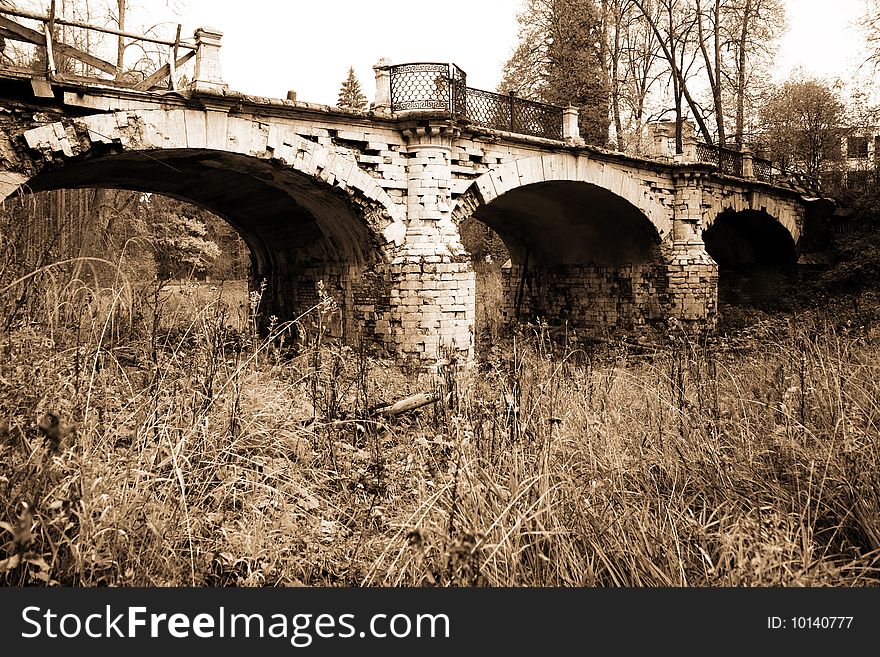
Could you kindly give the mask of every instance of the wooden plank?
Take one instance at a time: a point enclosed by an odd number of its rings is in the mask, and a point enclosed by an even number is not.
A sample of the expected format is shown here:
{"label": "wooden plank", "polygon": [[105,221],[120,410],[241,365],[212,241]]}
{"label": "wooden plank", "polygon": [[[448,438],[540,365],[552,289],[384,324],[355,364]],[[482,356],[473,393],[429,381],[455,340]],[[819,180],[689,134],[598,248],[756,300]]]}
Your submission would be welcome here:
{"label": "wooden plank", "polygon": [[[162,67],[139,83],[133,87],[136,90],[146,91],[170,75],[170,65],[167,63]],[[175,70],[187,62],[195,55],[195,51],[189,51],[181,57],[175,63]]]}
{"label": "wooden plank", "polygon": [[429,404],[437,402],[439,398],[436,394],[429,392],[416,394],[398,401],[390,405],[373,409],[373,413],[393,417],[420,408]]}
{"label": "wooden plank", "polygon": [[45,79],[39,78],[32,78],[30,82],[35,97],[44,98],[54,98],[54,94],[50,82]]}
{"label": "wooden plank", "polygon": [[[56,24],[88,29],[109,34],[131,38],[137,40],[160,44],[164,45],[173,46],[174,42],[169,40],[140,34],[123,31],[112,28],[94,25],[80,21],[61,18],[56,17],[54,21]],[[23,18],[46,22],[49,17],[36,13],[22,10],[17,8],[0,5],[0,13],[11,15]],[[187,48],[195,49],[197,45],[187,42],[180,42],[179,46]]]}
{"label": "wooden plank", "polygon": [[[21,41],[29,43],[33,43],[36,45],[41,45],[21,35],[11,31],[1,26],[0,27],[0,37],[11,40]],[[40,36],[39,33],[34,33]]]}
{"label": "wooden plank", "polygon": [[56,73],[56,69],[53,48],[53,40],[48,23],[44,24],[45,32],[47,65],[49,74],[50,77],[54,77]]}
{"label": "wooden plank", "polygon": [[[116,74],[116,66],[71,46],[58,42],[53,44],[56,52],[62,55],[77,59],[87,64],[112,75]],[[0,15],[0,27],[11,33],[11,38],[28,42],[46,47],[47,43],[46,36]]]}
{"label": "wooden plank", "polygon": [[178,24],[176,32],[175,41],[169,61],[169,87],[175,91],[177,90],[176,81],[176,62],[178,58],[178,50],[182,25]]}

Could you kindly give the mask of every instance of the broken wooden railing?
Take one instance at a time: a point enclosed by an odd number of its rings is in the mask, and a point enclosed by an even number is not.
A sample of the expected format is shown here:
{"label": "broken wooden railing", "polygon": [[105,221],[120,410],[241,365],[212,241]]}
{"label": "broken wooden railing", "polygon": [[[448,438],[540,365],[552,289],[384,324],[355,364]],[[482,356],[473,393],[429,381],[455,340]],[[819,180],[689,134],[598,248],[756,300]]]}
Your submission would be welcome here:
{"label": "broken wooden railing", "polygon": [[[198,44],[181,40],[181,25],[177,26],[176,37],[171,40],[91,24],[58,16],[55,11],[56,2],[52,0],[48,16],[5,5],[0,5],[0,37],[33,45],[42,50],[45,57],[45,71],[41,71],[49,81],[70,80],[107,83],[139,90],[147,90],[164,83],[168,89],[176,90],[177,71],[197,54]],[[130,39],[134,42],[143,42],[168,48],[167,62],[152,74],[145,74],[142,80],[134,81],[126,80],[126,71],[119,66],[60,40],[56,34],[56,26],[65,26]],[[59,56],[75,60],[88,67],[112,77],[108,78],[99,76],[66,74],[59,71],[57,64]],[[11,17],[35,21],[41,24],[41,30],[32,29]]]}

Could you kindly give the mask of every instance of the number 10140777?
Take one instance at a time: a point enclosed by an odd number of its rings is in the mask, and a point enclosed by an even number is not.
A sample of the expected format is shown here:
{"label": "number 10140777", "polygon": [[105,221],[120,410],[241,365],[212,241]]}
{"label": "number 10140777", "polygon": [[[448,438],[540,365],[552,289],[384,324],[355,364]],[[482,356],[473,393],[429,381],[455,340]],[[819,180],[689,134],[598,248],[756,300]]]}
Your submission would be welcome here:
{"label": "number 10140777", "polygon": [[798,630],[805,629],[849,629],[853,627],[854,617],[850,616],[795,616],[789,617],[767,616],[767,625],[768,629],[794,629]]}

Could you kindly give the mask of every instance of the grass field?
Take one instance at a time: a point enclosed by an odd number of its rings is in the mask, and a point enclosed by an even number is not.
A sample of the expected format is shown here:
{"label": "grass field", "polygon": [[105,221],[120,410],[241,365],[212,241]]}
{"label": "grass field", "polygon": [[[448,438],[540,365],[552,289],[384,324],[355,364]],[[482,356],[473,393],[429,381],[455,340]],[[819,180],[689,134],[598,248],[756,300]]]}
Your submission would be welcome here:
{"label": "grass field", "polygon": [[[560,345],[540,326],[505,332],[493,325],[493,343],[471,372],[445,366],[435,377],[408,378],[390,362],[367,358],[366,351],[303,332],[295,341],[282,325],[265,340],[251,330],[260,299],[247,296],[242,284],[180,284],[157,289],[54,290],[0,336],[0,580],[9,585],[95,585],[688,586],[867,585],[879,582],[880,530],[880,352],[875,298],[848,299],[800,314],[763,315],[727,309],[727,331],[707,340],[671,332],[648,344],[609,339]],[[376,414],[375,407],[427,389],[438,393],[439,402],[393,418]]]}

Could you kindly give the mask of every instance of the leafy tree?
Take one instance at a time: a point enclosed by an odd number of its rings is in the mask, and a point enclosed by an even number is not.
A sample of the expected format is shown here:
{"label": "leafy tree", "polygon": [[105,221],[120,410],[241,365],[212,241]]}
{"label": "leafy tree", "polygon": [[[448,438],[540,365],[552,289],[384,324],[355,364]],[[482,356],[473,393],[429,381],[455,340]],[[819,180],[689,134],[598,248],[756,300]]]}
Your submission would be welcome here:
{"label": "leafy tree", "polygon": [[499,91],[512,92],[522,97],[559,105],[573,104],[579,108],[579,125],[581,136],[586,142],[605,146],[608,140],[609,118],[609,83],[606,56],[605,27],[601,8],[595,0],[527,0],[525,10],[516,17],[520,25],[518,46],[505,65]]}
{"label": "leafy tree", "polygon": [[815,79],[795,77],[775,86],[761,110],[760,115],[763,142],[773,160],[782,163],[786,168],[801,172],[814,179],[818,179],[820,173],[826,169],[828,163],[839,159],[841,154],[841,141],[845,131],[843,127],[845,112],[845,107],[834,90],[825,83]]}
{"label": "leafy tree", "polygon": [[362,92],[360,84],[355,74],[353,67],[349,67],[347,78],[343,82],[340,89],[337,103],[337,107],[365,111],[368,107],[368,100]]}
{"label": "leafy tree", "polygon": [[203,274],[214,260],[220,256],[220,250],[216,243],[208,238],[208,227],[199,217],[198,209],[170,198],[157,195],[146,196],[142,209],[149,213],[148,229],[155,252],[159,279],[167,279],[194,274]]}

